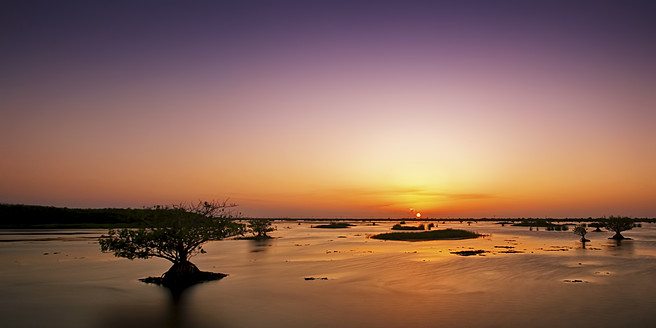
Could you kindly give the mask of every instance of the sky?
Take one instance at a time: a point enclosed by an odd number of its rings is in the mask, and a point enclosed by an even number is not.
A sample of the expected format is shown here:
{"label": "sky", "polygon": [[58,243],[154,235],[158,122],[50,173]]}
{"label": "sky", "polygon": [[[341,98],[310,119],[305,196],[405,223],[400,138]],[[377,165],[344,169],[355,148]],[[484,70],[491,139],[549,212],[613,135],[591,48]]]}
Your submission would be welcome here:
{"label": "sky", "polygon": [[250,217],[403,218],[420,211],[424,217],[597,217],[606,215],[656,216],[656,24],[656,4],[651,1],[273,1],[41,1],[21,0],[0,2],[0,202],[88,208],[146,206],[217,199],[238,203],[241,214]]}

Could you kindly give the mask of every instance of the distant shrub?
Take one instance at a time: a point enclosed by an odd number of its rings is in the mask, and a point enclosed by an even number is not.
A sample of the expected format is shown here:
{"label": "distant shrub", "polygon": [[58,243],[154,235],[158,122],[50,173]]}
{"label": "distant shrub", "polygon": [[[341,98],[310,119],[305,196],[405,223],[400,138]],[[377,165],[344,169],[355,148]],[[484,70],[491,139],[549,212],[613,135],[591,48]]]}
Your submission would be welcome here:
{"label": "distant shrub", "polygon": [[594,232],[602,232],[601,228],[605,226],[603,224],[598,222],[593,222],[595,223],[591,223],[587,226],[595,228],[596,229],[592,231]]}
{"label": "distant shrub", "polygon": [[422,224],[418,226],[404,226],[400,224],[396,224],[390,229],[395,230],[425,230],[425,228],[423,224]]}
{"label": "distant shrub", "polygon": [[573,231],[576,234],[580,236],[581,236],[581,242],[585,242],[590,241],[584,237],[587,233],[587,229],[583,226],[576,226]]}
{"label": "distant shrub", "polygon": [[610,230],[615,232],[615,235],[610,239],[625,239],[625,237],[621,235],[621,232],[632,229],[634,226],[634,220],[628,217],[618,217],[612,216],[607,219],[602,220],[601,224],[602,223],[606,229]]}
{"label": "distant shrub", "polygon": [[248,222],[248,231],[254,234],[253,235],[252,239],[267,239],[272,238],[266,234],[269,232],[276,231],[276,227],[272,227],[273,220],[269,219],[249,219]]}

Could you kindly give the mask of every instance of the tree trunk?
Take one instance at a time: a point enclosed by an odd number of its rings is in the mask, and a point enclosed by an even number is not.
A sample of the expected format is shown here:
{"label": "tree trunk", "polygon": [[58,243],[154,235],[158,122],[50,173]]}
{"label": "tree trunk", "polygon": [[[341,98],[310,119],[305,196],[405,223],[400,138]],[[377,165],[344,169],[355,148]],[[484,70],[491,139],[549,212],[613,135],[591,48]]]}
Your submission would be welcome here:
{"label": "tree trunk", "polygon": [[188,261],[181,261],[183,262],[176,263],[165,273],[162,280],[163,284],[168,285],[184,285],[196,279],[200,272],[200,270],[192,263]]}
{"label": "tree trunk", "polygon": [[618,240],[625,239],[625,237],[618,231],[616,231],[616,234],[612,237],[609,239],[614,239]]}

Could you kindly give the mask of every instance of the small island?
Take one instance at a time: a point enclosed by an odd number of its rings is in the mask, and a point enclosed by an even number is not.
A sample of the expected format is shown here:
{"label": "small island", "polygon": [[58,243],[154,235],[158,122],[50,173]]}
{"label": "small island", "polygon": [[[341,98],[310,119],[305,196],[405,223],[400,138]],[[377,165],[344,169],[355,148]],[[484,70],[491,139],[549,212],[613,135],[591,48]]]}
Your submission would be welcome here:
{"label": "small island", "polygon": [[369,237],[375,239],[388,240],[411,241],[447,240],[454,239],[469,239],[481,237],[483,235],[476,233],[470,231],[455,229],[447,229],[443,230],[437,230],[417,232],[401,232],[383,233]]}
{"label": "small island", "polygon": [[355,225],[347,223],[343,223],[331,222],[333,223],[327,224],[312,226],[312,228],[332,229],[347,228]]}

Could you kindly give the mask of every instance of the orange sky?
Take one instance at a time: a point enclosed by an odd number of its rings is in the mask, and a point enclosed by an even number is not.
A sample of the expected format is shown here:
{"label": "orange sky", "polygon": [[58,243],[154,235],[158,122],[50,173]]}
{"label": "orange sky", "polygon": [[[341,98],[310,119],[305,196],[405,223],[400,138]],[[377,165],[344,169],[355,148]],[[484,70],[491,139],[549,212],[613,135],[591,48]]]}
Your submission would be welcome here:
{"label": "orange sky", "polygon": [[[353,7],[336,2],[332,5],[277,7],[261,11],[248,7],[163,9],[153,16],[144,8],[125,14],[117,8],[56,9],[33,12],[28,7],[12,9],[24,20],[10,21],[2,43],[10,46],[1,59],[0,136],[0,202],[79,207],[134,207],[227,198],[239,205],[243,215],[270,217],[408,217],[418,210],[426,217],[580,217],[610,215],[656,216],[656,152],[655,43],[645,24],[655,24],[637,8],[562,8],[557,5],[526,5],[522,14],[498,8],[445,6]],[[123,25],[112,26],[120,13]]]}

